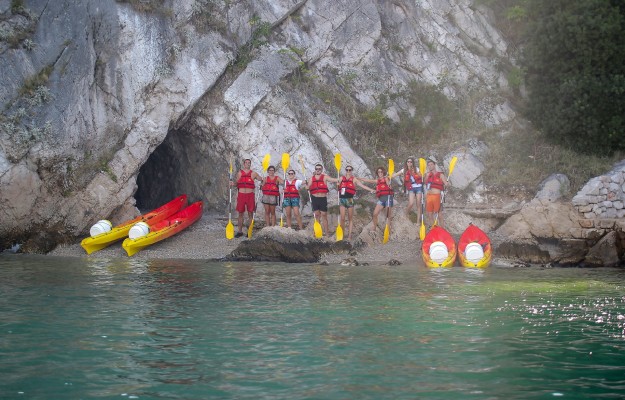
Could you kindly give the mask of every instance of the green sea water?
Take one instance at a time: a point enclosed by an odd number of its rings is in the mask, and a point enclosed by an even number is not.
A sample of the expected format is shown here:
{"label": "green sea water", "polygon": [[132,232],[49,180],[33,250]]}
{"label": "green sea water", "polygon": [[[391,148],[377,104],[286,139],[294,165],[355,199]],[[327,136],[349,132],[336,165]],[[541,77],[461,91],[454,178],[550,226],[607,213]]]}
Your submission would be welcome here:
{"label": "green sea water", "polygon": [[491,267],[483,271],[461,269],[431,270],[415,265],[361,267],[255,263],[220,263],[191,260],[147,260],[0,255],[0,399],[474,399],[621,398],[625,397],[625,271],[620,269],[563,269]]}

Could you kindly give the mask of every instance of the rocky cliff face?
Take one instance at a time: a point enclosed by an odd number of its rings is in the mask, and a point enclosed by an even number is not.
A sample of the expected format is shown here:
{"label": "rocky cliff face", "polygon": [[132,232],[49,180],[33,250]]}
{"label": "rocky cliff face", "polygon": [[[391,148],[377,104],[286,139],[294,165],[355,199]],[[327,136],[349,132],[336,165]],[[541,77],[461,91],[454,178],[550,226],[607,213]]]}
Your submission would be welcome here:
{"label": "rocky cliff face", "polygon": [[[346,131],[350,125],[345,113],[333,112],[333,99],[323,95],[322,88],[338,87],[352,103],[374,109],[386,97],[384,113],[392,119],[414,111],[412,104],[398,95],[413,81],[432,86],[453,100],[467,100],[481,125],[497,128],[516,117],[504,94],[510,89],[498,63],[512,63],[506,44],[490,23],[487,12],[469,0],[376,1],[372,0],[243,0],[224,2],[205,0],[163,1],[18,1],[0,0],[0,104],[3,110],[0,127],[0,237],[3,248],[17,241],[25,244],[25,250],[46,251],[61,240],[83,235],[96,220],[110,216],[115,223],[135,212],[136,197],[143,207],[153,207],[184,191],[194,200],[206,200],[208,207],[222,207],[226,198],[226,174],[228,158],[250,157],[258,170],[262,156],[269,152],[277,165],[281,152],[302,157],[307,169],[320,160],[330,167],[329,154],[339,152],[362,175],[370,174],[366,165],[350,144],[359,137]],[[308,82],[319,91],[301,90],[300,82]]]}

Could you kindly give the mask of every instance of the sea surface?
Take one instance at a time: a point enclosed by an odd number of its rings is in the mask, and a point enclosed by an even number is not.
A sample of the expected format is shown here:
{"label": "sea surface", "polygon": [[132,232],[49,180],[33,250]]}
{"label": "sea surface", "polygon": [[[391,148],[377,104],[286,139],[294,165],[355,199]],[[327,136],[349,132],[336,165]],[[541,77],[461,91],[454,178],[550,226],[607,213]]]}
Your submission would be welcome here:
{"label": "sea surface", "polygon": [[350,267],[335,265],[248,263],[220,263],[192,260],[149,260],[60,257],[0,254],[0,399],[582,399],[625,398],[625,269],[589,269],[505,268],[494,265],[485,270],[429,270],[420,265]]}

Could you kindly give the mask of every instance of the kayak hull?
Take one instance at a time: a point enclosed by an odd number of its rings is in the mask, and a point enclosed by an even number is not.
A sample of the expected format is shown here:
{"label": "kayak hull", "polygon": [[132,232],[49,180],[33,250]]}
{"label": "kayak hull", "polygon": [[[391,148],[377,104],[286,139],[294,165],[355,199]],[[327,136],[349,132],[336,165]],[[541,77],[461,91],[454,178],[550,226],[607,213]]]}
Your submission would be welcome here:
{"label": "kayak hull", "polygon": [[122,246],[130,257],[139,251],[153,244],[170,237],[183,230],[201,218],[202,215],[203,205],[201,201],[192,204],[166,219],[150,227],[151,232],[144,236],[134,239],[128,238],[124,240]]}
{"label": "kayak hull", "polygon": [[[444,229],[438,226],[434,226],[427,234],[422,243],[422,257],[425,265],[431,268],[444,268],[453,267],[457,253],[455,241],[451,235]],[[441,242],[446,248],[446,255],[444,258],[434,257],[431,253],[433,243],[440,246]]]}
{"label": "kayak hull", "polygon": [[[460,264],[464,267],[471,268],[485,268],[490,264],[492,256],[492,248],[490,240],[486,233],[476,226],[471,224],[463,233],[460,238],[458,245],[458,256]],[[476,244],[480,246],[483,252],[483,257],[468,259],[466,250],[468,246],[474,245]]]}
{"label": "kayak hull", "polygon": [[102,249],[128,236],[129,231],[133,225],[139,222],[144,222],[149,225],[153,225],[171,216],[183,208],[187,203],[187,195],[182,195],[160,207],[145,214],[124,222],[114,227],[109,231],[93,237],[86,238],[81,241],[81,245],[85,251],[89,254]]}

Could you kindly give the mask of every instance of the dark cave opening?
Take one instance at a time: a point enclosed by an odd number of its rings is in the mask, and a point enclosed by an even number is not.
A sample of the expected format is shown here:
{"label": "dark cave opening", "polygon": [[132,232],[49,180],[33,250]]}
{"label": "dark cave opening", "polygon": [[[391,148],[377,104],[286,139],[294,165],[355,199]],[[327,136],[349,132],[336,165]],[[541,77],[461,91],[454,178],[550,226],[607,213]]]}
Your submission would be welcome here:
{"label": "dark cave opening", "polygon": [[166,138],[154,151],[149,157],[147,161],[141,166],[137,179],[138,188],[135,194],[136,206],[141,210],[150,210],[156,208],[178,196],[185,193],[185,188],[181,186],[181,182],[177,177],[181,176],[182,166],[180,156],[177,151],[176,139],[172,139],[173,135],[169,132]]}

